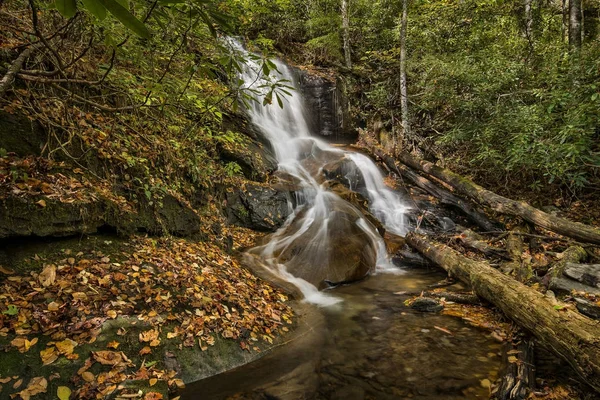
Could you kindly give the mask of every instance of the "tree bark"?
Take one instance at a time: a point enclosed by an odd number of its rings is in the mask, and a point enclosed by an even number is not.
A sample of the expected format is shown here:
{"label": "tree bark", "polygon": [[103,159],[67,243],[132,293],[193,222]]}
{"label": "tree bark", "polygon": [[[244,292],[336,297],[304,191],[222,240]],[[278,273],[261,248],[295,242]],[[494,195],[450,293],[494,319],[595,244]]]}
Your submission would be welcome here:
{"label": "tree bark", "polygon": [[35,51],[43,46],[43,44],[39,43],[29,47],[19,54],[19,55],[11,64],[7,72],[4,76],[0,81],[0,96],[1,98],[10,87],[14,81],[16,76],[22,68],[24,63],[31,55]]}
{"label": "tree bark", "polygon": [[409,117],[408,102],[407,87],[406,64],[406,44],[407,34],[408,12],[408,0],[402,0],[402,10],[400,36],[400,86],[401,106],[403,133],[405,138],[410,139],[411,137],[411,133]]}
{"label": "tree bark", "polygon": [[470,260],[447,246],[430,242],[423,237],[410,232],[406,237],[407,243],[457,278],[470,285],[475,293],[498,307],[510,318],[550,348],[560,357],[569,363],[580,376],[584,380],[597,391],[600,391],[600,324],[566,308],[557,309],[552,301],[542,294],[516,281],[491,267],[488,263]]}
{"label": "tree bark", "polygon": [[348,0],[342,0],[341,6],[342,20],[343,43],[345,62],[347,68],[352,68],[351,56],[350,41],[350,34],[349,30],[350,28],[349,19]]}
{"label": "tree bark", "polygon": [[580,49],[582,42],[581,15],[582,15],[582,0],[569,0],[569,46],[574,49]]}
{"label": "tree bark", "polygon": [[[510,343],[505,346],[503,353],[503,363],[505,366],[505,374],[501,379],[500,384],[496,391],[492,394],[492,398],[498,400],[524,400],[528,398],[531,391],[535,387],[534,360],[534,345],[532,340],[522,342],[517,345]],[[516,360],[511,360],[512,355]]]}
{"label": "tree bark", "polygon": [[398,159],[403,163],[413,168],[439,179],[452,187],[459,193],[489,207],[496,212],[520,217],[529,222],[559,234],[584,242],[600,244],[600,229],[551,215],[533,207],[526,202],[509,199],[494,193],[447,169],[442,168],[424,160],[416,158],[405,152],[398,154]]}
{"label": "tree bark", "polygon": [[525,35],[531,47],[534,39],[533,34],[533,25],[532,4],[532,0],[524,0],[525,16]]}
{"label": "tree bark", "polygon": [[486,231],[495,231],[499,228],[484,215],[473,208],[468,203],[420,175],[404,165],[396,163],[394,159],[386,154],[379,148],[375,148],[371,151],[378,157],[393,171],[409,180],[414,184],[440,200],[442,204],[450,205],[455,207],[462,211],[470,220]]}

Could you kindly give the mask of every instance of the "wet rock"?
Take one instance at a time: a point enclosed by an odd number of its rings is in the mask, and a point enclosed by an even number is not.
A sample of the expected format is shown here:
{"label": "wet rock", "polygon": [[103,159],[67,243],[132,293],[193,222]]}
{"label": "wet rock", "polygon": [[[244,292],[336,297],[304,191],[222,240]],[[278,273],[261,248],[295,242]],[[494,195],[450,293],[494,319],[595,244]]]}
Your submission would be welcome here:
{"label": "wet rock", "polygon": [[342,85],[319,76],[305,72],[307,71],[300,71],[300,77],[299,81],[301,90],[307,107],[307,115],[312,116],[309,122],[313,130],[323,137],[333,138],[346,137],[352,138],[356,136],[356,132],[350,129],[350,122],[344,106],[345,102]]}
{"label": "wet rock", "polygon": [[335,391],[331,397],[332,400],[361,400],[365,398],[366,391],[362,387],[355,385],[348,385],[335,390]]}
{"label": "wet rock", "polygon": [[168,233],[179,236],[190,236],[200,232],[200,219],[191,208],[169,194],[162,199],[160,206],[142,206],[138,212],[125,211],[111,200],[104,198],[86,201],[62,202],[56,199],[44,198],[44,207],[38,203],[39,199],[34,197],[22,197],[10,195],[0,199],[0,238],[29,236],[50,237],[61,237],[79,234],[93,234],[106,227],[124,234],[140,231],[156,234]]}
{"label": "wet rock", "polygon": [[330,180],[334,180],[342,184],[352,190],[357,190],[365,187],[364,179],[358,168],[356,166],[350,159],[344,158],[329,163],[322,167],[322,172],[326,179]]}
{"label": "wet rock", "polygon": [[46,134],[40,124],[31,120],[25,116],[20,114],[11,114],[0,109],[0,147],[9,152],[13,152],[22,157],[30,155],[40,155],[42,148],[48,139]]}
{"label": "wet rock", "polygon": [[[281,235],[282,239],[291,235],[297,235],[292,243],[282,241],[280,245],[281,250],[273,255],[281,262],[285,264],[289,273],[305,280],[321,289],[332,285],[360,280],[366,276],[375,266],[377,250],[374,238],[377,234],[373,226],[370,234],[366,232],[357,224],[358,220],[363,218],[363,214],[355,207],[347,203],[331,193],[327,192],[324,202],[326,209],[322,213],[328,217],[324,218],[319,215],[307,217],[305,212],[300,212],[294,220]],[[306,226],[309,221],[314,221]]]}
{"label": "wet rock", "polygon": [[443,310],[443,306],[439,300],[431,298],[425,297],[417,297],[410,306],[415,310],[421,312],[427,312],[434,313]]}
{"label": "wet rock", "polygon": [[222,144],[217,148],[221,159],[226,162],[234,162],[239,165],[245,177],[253,181],[262,182],[266,181],[267,177],[277,169],[277,162],[270,150],[263,145],[247,137],[243,137],[244,144],[227,145]]}
{"label": "wet rock", "polygon": [[359,209],[364,216],[377,230],[382,237],[385,233],[385,229],[380,221],[369,211],[368,204],[368,200],[362,195],[349,189],[338,181],[327,181],[322,185],[326,188],[354,206]]}
{"label": "wet rock", "polygon": [[287,192],[281,192],[269,186],[254,184],[248,184],[243,187],[227,193],[226,198],[227,202],[226,211],[228,222],[234,224],[262,231],[275,231],[283,224],[292,211],[290,204],[290,194]]}

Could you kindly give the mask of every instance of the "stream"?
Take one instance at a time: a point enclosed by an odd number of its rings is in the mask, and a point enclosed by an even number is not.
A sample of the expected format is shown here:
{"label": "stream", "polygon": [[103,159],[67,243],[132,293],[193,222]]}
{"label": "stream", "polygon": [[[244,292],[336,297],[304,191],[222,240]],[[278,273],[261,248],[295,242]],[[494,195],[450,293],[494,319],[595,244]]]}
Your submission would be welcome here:
{"label": "stream", "polygon": [[[294,285],[304,296],[303,326],[298,328],[288,343],[270,352],[258,361],[196,383],[187,388],[182,398],[223,399],[465,399],[489,398],[488,382],[496,379],[501,363],[500,344],[487,333],[450,316],[418,313],[403,303],[409,298],[400,292],[423,290],[446,277],[442,272],[410,270],[394,265],[391,261],[381,234],[381,225],[392,234],[402,236],[410,230],[406,215],[409,208],[403,196],[387,187],[377,166],[365,155],[335,147],[311,135],[301,93],[297,90],[283,99],[284,106],[253,104],[246,110],[251,120],[267,138],[278,161],[277,178],[293,189],[289,204],[291,215],[280,229],[246,254],[278,278]],[[246,89],[253,89],[266,94],[274,78],[294,87],[298,86],[294,71],[280,60],[273,60],[278,69],[265,79],[259,57],[249,57],[241,77]],[[360,205],[344,192],[327,174],[336,169],[344,186],[368,199],[368,211],[360,209]],[[243,54],[249,54],[238,41],[229,39],[230,46]]]}

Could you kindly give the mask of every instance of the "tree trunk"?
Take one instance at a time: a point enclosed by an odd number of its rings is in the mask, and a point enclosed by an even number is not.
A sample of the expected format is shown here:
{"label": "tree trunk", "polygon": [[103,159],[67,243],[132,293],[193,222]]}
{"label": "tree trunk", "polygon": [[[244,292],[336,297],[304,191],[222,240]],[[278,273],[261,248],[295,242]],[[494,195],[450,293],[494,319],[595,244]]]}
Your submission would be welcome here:
{"label": "tree trunk", "polygon": [[405,138],[410,139],[411,137],[408,104],[407,86],[406,65],[406,45],[408,8],[408,0],[402,0],[402,11],[400,35],[400,86],[401,106],[403,133]]}
{"label": "tree trunk", "polygon": [[542,294],[516,281],[491,267],[488,263],[470,260],[447,246],[430,242],[423,237],[410,232],[406,237],[407,243],[457,278],[470,285],[475,293],[500,308],[506,315],[549,347],[560,357],[569,363],[584,380],[597,391],[600,391],[600,327],[597,322],[567,308],[555,307],[555,303]]}
{"label": "tree trunk", "polygon": [[459,193],[489,207],[496,212],[520,217],[534,224],[559,234],[573,238],[579,241],[600,244],[600,229],[551,215],[533,207],[525,202],[512,200],[496,194],[449,170],[437,166],[427,161],[416,158],[407,153],[399,153],[398,160],[411,167],[437,178],[451,186]]}
{"label": "tree trunk", "polygon": [[530,45],[532,48],[534,38],[533,35],[533,26],[532,3],[533,0],[524,0],[525,16],[525,35]]}
{"label": "tree trunk", "polygon": [[581,47],[582,41],[581,17],[582,13],[582,0],[569,0],[569,45],[571,48],[578,49]]}
{"label": "tree trunk", "polygon": [[350,34],[349,30],[350,28],[349,19],[348,0],[342,0],[341,6],[342,20],[343,42],[344,53],[345,59],[345,63],[347,68],[352,68],[351,56],[350,43]]}

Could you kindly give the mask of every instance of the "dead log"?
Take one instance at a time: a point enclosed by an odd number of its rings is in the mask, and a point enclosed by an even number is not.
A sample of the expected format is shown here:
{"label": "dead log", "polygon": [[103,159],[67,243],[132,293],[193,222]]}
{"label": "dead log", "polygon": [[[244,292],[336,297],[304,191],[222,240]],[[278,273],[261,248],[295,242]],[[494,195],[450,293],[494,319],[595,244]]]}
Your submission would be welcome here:
{"label": "dead log", "polygon": [[520,217],[529,222],[559,234],[573,238],[582,242],[600,244],[600,229],[563,218],[551,215],[533,207],[527,203],[506,198],[486,189],[463,177],[447,169],[442,168],[432,163],[415,157],[407,153],[400,153],[397,158],[403,163],[438,179],[449,185],[459,193],[481,204],[489,207],[496,212]]}
{"label": "dead log", "polygon": [[401,292],[395,293],[410,296],[419,296],[436,298],[443,299],[448,302],[451,302],[459,304],[474,305],[482,305],[482,300],[478,296],[472,293],[468,292],[461,292],[439,291],[421,291],[417,292]]}
{"label": "dead log", "polygon": [[503,364],[505,367],[505,372],[498,387],[492,395],[492,399],[501,400],[522,400],[527,399],[531,391],[535,385],[534,362],[534,355],[533,340],[524,341],[516,345],[509,343],[505,345],[503,353]]}
{"label": "dead log", "polygon": [[568,262],[565,267],[563,274],[568,277],[572,279],[576,280],[586,285],[592,286],[600,289],[600,264],[580,264]]}
{"label": "dead log", "polygon": [[584,248],[580,246],[571,246],[561,253],[557,254],[558,261],[553,264],[543,281],[549,289],[556,291],[562,291],[571,292],[572,290],[581,291],[585,288],[585,286],[569,279],[563,278],[563,273],[568,263],[576,263],[584,259],[587,254]]}
{"label": "dead log", "polygon": [[574,280],[562,277],[553,277],[550,281],[548,288],[557,293],[562,292],[570,293],[573,292],[583,292],[600,296],[600,289],[580,283]]}
{"label": "dead log", "polygon": [[576,303],[576,307],[578,311],[587,316],[596,320],[600,320],[600,306],[585,299],[577,298],[575,298]]}
{"label": "dead log", "polygon": [[461,243],[470,248],[478,251],[490,257],[500,258],[506,260],[513,260],[509,254],[506,250],[493,247],[485,240],[481,236],[469,229],[462,228],[462,231],[458,238]]}
{"label": "dead log", "polygon": [[407,243],[454,276],[471,286],[475,293],[498,307],[506,315],[549,347],[560,357],[569,363],[585,382],[600,392],[600,326],[594,321],[565,307],[556,307],[547,297],[492,268],[488,263],[470,260],[447,246],[430,242],[423,237],[410,232],[406,237]]}
{"label": "dead log", "polygon": [[423,257],[418,253],[408,250],[398,250],[392,260],[393,263],[404,267],[427,268],[433,267],[433,264],[427,259]]}
{"label": "dead log", "polygon": [[455,207],[462,211],[471,221],[486,231],[494,231],[498,230],[498,226],[492,222],[484,215],[480,212],[476,210],[469,204],[445,189],[437,185],[426,178],[418,174],[404,165],[397,164],[393,158],[387,155],[380,149],[374,147],[373,153],[378,157],[393,171],[409,180],[418,187],[440,200],[441,203]]}

